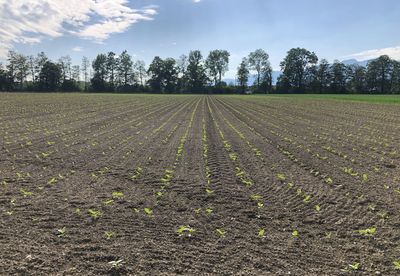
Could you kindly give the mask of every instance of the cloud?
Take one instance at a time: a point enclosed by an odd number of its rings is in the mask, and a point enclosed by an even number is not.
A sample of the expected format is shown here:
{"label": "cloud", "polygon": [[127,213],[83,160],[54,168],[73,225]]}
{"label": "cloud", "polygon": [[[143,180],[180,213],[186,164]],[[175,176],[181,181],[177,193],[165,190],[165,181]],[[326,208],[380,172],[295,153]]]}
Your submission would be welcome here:
{"label": "cloud", "polygon": [[202,1],[200,0],[193,0],[194,3],[198,3]]}
{"label": "cloud", "polygon": [[79,46],[75,46],[77,47],[73,47],[72,50],[72,51],[77,52],[82,52],[83,50],[83,48]]}
{"label": "cloud", "polygon": [[400,46],[394,46],[396,47],[392,47],[377,49],[375,49],[364,51],[346,56],[344,57],[347,58],[353,58],[360,61],[372,59],[376,58],[382,55],[387,55],[392,58],[398,60],[400,60]]}
{"label": "cloud", "polygon": [[152,20],[157,13],[157,6],[147,6],[141,9],[134,9],[128,6],[128,0],[70,0],[66,1],[56,0],[8,0],[0,3],[0,56],[4,57],[9,49],[12,49],[14,44],[19,43],[33,44],[41,42],[45,38],[53,38],[60,37],[66,34],[71,34],[82,38],[101,42],[108,38],[111,34],[125,32],[129,27],[138,22]]}

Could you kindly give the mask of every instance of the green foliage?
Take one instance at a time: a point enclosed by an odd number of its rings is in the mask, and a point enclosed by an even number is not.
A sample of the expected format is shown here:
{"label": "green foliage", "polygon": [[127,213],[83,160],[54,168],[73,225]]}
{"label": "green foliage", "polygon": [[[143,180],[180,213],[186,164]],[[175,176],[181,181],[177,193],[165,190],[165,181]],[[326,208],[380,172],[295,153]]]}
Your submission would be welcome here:
{"label": "green foliage", "polygon": [[377,230],[375,227],[373,227],[369,228],[360,230],[358,230],[358,233],[365,236],[372,236],[376,234]]}
{"label": "green foliage", "polygon": [[223,229],[216,229],[216,231],[220,238],[225,238],[226,236],[226,231]]}
{"label": "green foliage", "polygon": [[88,211],[87,211],[90,216],[94,219],[96,220],[97,219],[103,215],[103,213],[101,211],[93,209],[88,209]]}

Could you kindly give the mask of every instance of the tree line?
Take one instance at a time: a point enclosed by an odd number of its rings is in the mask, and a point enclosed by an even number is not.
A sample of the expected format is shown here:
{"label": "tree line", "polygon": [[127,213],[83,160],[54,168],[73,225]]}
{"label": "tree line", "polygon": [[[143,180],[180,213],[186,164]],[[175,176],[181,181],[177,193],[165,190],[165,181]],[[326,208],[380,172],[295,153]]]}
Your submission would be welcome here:
{"label": "tree line", "polygon": [[[35,56],[28,56],[9,50],[6,66],[0,65],[0,91],[42,91],[50,92],[54,91],[69,92],[75,91],[100,92],[120,92],[127,93],[134,92],[157,93],[306,93],[347,93],[396,94],[400,92],[400,62],[392,59],[385,55],[370,61],[367,66],[353,65],[346,65],[336,60],[331,64],[325,59],[319,60],[315,53],[303,48],[293,48],[288,51],[286,56],[280,64],[281,72],[276,84],[273,86],[272,69],[269,59],[269,55],[262,49],[258,49],[243,58],[237,69],[236,79],[235,83],[227,83],[222,80],[229,68],[230,53],[225,50],[212,50],[205,58],[199,50],[190,51],[188,55],[182,55],[176,59],[156,56],[148,67],[142,60],[135,60],[125,51],[119,54],[112,52],[98,54],[92,62],[84,56],[80,65],[73,65],[71,57],[67,55],[60,58],[56,61],[50,60],[43,51]],[[249,85],[249,79],[254,76],[255,82]]]}

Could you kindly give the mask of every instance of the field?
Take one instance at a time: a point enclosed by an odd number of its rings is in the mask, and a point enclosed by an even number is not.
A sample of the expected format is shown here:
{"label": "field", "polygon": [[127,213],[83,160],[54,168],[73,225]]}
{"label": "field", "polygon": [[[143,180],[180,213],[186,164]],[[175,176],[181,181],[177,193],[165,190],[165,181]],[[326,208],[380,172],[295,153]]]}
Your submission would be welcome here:
{"label": "field", "polygon": [[0,94],[0,275],[117,275],[166,274],[315,275],[362,274],[398,275],[400,267],[400,105],[377,103],[367,96],[346,99],[318,96],[197,96],[46,94]]}

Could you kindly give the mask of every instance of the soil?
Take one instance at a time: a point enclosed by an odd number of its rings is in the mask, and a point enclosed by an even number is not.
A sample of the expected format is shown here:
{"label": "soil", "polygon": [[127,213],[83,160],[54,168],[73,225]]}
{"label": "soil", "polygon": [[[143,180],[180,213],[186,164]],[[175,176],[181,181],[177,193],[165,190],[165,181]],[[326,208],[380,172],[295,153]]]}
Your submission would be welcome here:
{"label": "soil", "polygon": [[326,100],[252,96],[197,96],[33,94],[0,94],[0,275],[348,275],[398,275],[395,262],[400,260],[400,151],[400,106]]}

